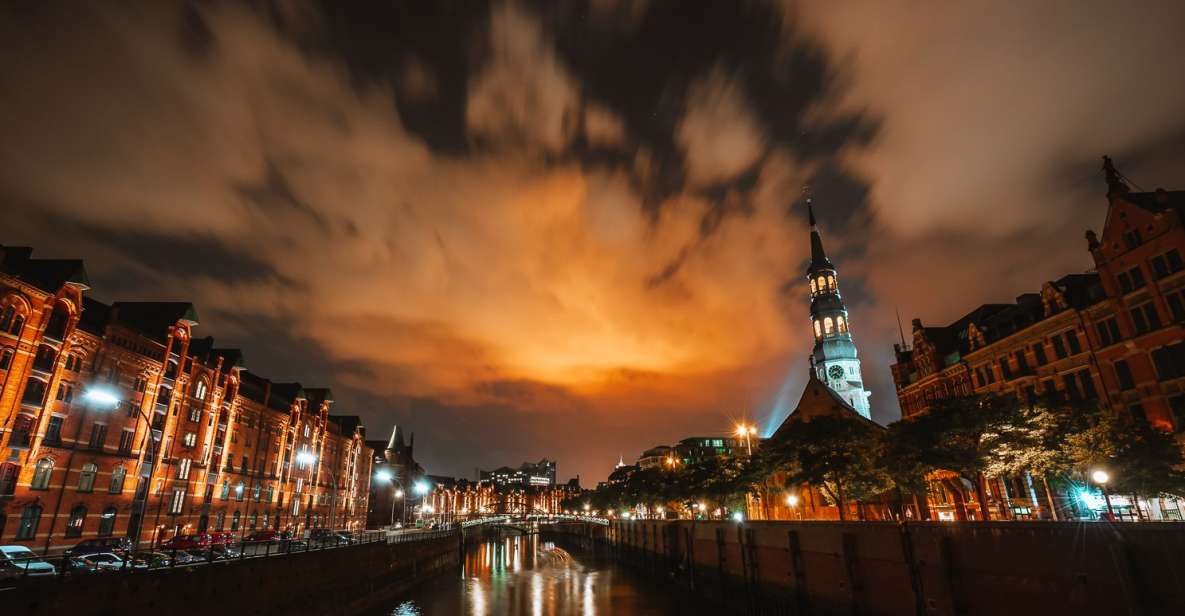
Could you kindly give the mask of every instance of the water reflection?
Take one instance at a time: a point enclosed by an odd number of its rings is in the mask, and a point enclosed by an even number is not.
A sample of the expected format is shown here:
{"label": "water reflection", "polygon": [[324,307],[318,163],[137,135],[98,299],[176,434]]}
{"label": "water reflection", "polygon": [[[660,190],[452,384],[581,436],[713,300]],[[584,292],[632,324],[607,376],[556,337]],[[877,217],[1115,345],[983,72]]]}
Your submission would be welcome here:
{"label": "water reflection", "polygon": [[461,577],[443,576],[419,589],[406,600],[384,613],[396,616],[475,616],[498,615],[549,616],[610,614],[699,613],[677,589],[638,577],[610,563],[572,554],[561,547],[532,535],[478,544],[467,553]]}

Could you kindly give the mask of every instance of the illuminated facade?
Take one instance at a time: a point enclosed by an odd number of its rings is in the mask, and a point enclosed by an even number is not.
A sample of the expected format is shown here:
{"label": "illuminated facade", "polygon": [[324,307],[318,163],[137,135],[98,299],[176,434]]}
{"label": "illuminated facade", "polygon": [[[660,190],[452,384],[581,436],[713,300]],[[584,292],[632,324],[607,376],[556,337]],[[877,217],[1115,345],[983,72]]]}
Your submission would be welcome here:
{"label": "illuminated facade", "polygon": [[818,379],[826,384],[865,418],[870,417],[869,398],[870,392],[865,389],[857,349],[851,334],[849,317],[839,289],[836,269],[825,253],[811,204],[808,198],[808,212],[810,227],[811,260],[806,274],[811,292],[810,314],[815,342],[812,354],[812,363]]}
{"label": "illuminated facade", "polygon": [[357,417],[330,416],[331,392],[269,382],[246,372],[238,350],[215,348],[212,338],[192,338],[199,319],[191,304],[179,302],[117,302],[109,306],[82,296],[87,284],[81,262],[33,259],[28,248],[0,248],[0,458],[0,543],[19,543],[44,552],[99,536],[137,536],[143,541],[157,541],[178,532],[232,531],[279,527],[298,529],[329,524],[332,510],[334,527],[359,527],[365,518],[370,462],[363,445],[364,429]]}
{"label": "illuminated facade", "polygon": [[424,470],[414,458],[415,434],[411,433],[409,441],[405,443],[403,426],[395,425],[388,441],[370,441],[366,443],[373,457],[372,470],[377,478],[372,478],[367,521],[367,528],[377,528],[408,519],[410,510],[404,511],[415,501],[414,486],[424,475]]}
{"label": "illuminated facade", "polygon": [[490,471],[480,471],[480,478],[491,482],[495,487],[520,486],[534,486],[539,487],[556,485],[556,462],[543,459],[536,463],[525,462],[517,468],[503,467]]}
{"label": "illuminated facade", "polygon": [[[1044,284],[1039,293],[1022,294],[1014,304],[985,304],[946,327],[928,327],[914,319],[911,347],[896,346],[897,358],[892,371],[903,415],[907,418],[929,411],[932,401],[953,396],[989,393],[1011,393],[1032,404],[1045,397],[1093,403],[1120,416],[1146,422],[1181,434],[1185,427],[1185,191],[1133,192],[1108,159],[1105,165],[1108,207],[1102,234],[1087,231],[1087,247],[1095,265],[1095,272],[1068,275]],[[1044,483],[1027,476],[989,482],[992,517],[1048,517]],[[973,517],[983,519],[967,487],[951,477],[932,486],[930,505],[942,515],[965,505]],[[1130,502],[1118,512],[1123,516],[1180,519],[1180,506],[1171,499],[1153,499],[1136,512]]]}
{"label": "illuminated facade", "polygon": [[544,515],[562,513],[561,503],[566,499],[578,496],[582,492],[577,477],[564,484],[522,486],[515,484],[504,484],[500,486],[487,479],[475,482],[465,479],[430,476],[426,479],[433,485],[433,489],[426,501],[431,508],[424,511],[447,520],[463,517],[479,517],[483,515],[513,515],[518,516],[532,514]]}

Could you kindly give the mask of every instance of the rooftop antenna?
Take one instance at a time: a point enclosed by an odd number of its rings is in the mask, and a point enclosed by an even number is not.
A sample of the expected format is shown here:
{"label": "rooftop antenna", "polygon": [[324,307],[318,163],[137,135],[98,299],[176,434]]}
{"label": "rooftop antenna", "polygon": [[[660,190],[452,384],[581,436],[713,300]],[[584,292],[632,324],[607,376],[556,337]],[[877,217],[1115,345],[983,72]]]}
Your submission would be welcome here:
{"label": "rooftop antenna", "polygon": [[902,350],[908,350],[908,346],[905,341],[902,324],[899,311],[899,307],[895,306],[895,310],[896,316],[902,348]]}

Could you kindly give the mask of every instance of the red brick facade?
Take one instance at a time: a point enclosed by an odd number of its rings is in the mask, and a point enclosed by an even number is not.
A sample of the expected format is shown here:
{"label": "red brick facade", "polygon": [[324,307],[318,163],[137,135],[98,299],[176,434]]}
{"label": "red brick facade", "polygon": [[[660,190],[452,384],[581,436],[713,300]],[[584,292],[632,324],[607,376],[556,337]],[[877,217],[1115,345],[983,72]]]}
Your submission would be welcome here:
{"label": "red brick facade", "polygon": [[192,338],[199,319],[188,303],[118,302],[109,306],[83,297],[88,285],[81,262],[32,258],[30,249],[0,247],[0,526],[0,544],[20,543],[39,551],[50,551],[98,536],[136,536],[144,542],[166,539],[176,533],[221,530],[243,533],[251,529],[328,526],[343,528],[361,528],[365,520],[372,457],[364,445],[365,432],[357,416],[329,416],[333,396],[327,389],[305,389],[295,383],[274,383],[245,371],[238,350],[214,348],[212,338]]}
{"label": "red brick facade", "polygon": [[[1014,304],[987,304],[945,327],[927,327],[914,319],[912,348],[897,347],[897,361],[891,369],[904,418],[929,411],[931,401],[952,396],[986,393],[1011,393],[1032,401],[1044,395],[1095,402],[1102,408],[1179,433],[1185,429],[1185,191],[1133,192],[1108,163],[1108,205],[1102,234],[1087,231],[1087,242],[1096,270],[1045,283],[1040,292],[1021,295]],[[992,485],[992,501],[1002,500],[1037,511],[1043,509],[1043,498],[1030,498],[1043,488],[1024,485]],[[944,488],[934,495],[940,511],[951,496]]]}

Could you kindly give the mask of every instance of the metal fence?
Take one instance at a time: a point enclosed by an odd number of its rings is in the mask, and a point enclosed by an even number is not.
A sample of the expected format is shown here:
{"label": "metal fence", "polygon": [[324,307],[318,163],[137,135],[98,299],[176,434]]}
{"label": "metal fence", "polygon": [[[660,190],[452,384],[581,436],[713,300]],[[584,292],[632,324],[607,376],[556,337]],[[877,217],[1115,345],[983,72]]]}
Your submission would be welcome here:
{"label": "metal fence", "polygon": [[411,530],[394,532],[372,531],[335,533],[319,538],[278,538],[270,540],[250,541],[244,540],[188,547],[163,547],[126,554],[111,552],[49,556],[38,556],[29,551],[22,553],[0,554],[0,589],[12,587],[26,579],[53,578],[61,579],[74,576],[143,574],[178,568],[214,565],[229,565],[242,560],[322,551],[375,543],[399,544],[431,540],[452,535],[458,531],[453,528],[426,531]]}

